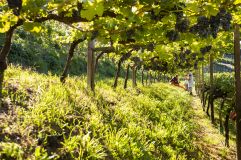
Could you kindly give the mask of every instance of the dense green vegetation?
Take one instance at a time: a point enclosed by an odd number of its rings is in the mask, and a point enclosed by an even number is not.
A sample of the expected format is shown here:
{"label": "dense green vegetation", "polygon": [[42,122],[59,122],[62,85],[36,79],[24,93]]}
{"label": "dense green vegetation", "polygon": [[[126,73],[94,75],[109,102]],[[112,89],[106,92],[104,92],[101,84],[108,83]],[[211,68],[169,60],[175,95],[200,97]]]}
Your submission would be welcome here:
{"label": "dense green vegetation", "polygon": [[[68,54],[68,50],[70,46],[69,43],[62,43],[57,40],[53,40],[54,35],[55,36],[64,34],[64,29],[58,30],[54,27],[50,28],[50,24],[45,24],[48,28],[48,32],[37,35],[33,33],[27,32],[21,28],[17,30],[14,38],[15,40],[12,45],[8,59],[8,62],[17,65],[27,68],[31,67],[30,68],[39,72],[47,74],[48,72],[59,75],[62,73],[66,59]],[[86,57],[86,47],[82,43],[75,51],[75,55],[72,60],[69,71],[69,75],[81,75],[86,74],[87,69],[86,64],[87,66]],[[115,63],[110,60],[111,59],[106,58],[102,58],[99,63],[97,70],[97,74],[101,77],[113,77],[115,73]],[[0,34],[0,45],[3,44],[4,34]],[[123,68],[121,68],[121,75],[123,75]],[[105,69],[108,68],[108,70]]]}
{"label": "dense green vegetation", "polygon": [[[229,146],[229,137],[230,139],[229,131],[231,127],[232,136],[235,135],[235,124],[234,122],[236,118],[236,114],[235,116],[231,116],[231,113],[235,113],[235,107],[234,109],[235,104],[234,83],[234,74],[232,73],[215,73],[214,76],[213,85],[211,86],[209,78],[209,75],[206,74],[204,78],[204,87],[201,83],[196,85],[196,87],[200,97],[203,104],[203,109],[211,119],[212,123],[217,125],[216,126],[220,129],[220,132],[224,134],[226,138],[225,143],[226,146]],[[230,118],[233,121],[229,121]]]}
{"label": "dense green vegetation", "polygon": [[104,80],[97,83],[95,95],[85,90],[85,77],[75,77],[69,78],[65,85],[61,84],[56,76],[39,74],[35,72],[14,67],[10,67],[6,73],[6,79],[4,83],[4,107],[0,110],[8,115],[2,114],[0,127],[1,149],[0,155],[1,159],[8,159],[12,158],[23,159],[72,159],[76,158],[85,159],[181,159],[199,158],[194,145],[193,145],[195,125],[192,119],[193,111],[191,108],[191,98],[181,90],[163,83],[159,83],[144,87],[139,87],[135,89],[127,88],[127,91],[121,88],[114,90],[111,86],[113,80]]}
{"label": "dense green vegetation", "polygon": [[[222,123],[223,115],[221,111],[225,111],[225,126],[226,146],[228,146],[228,128],[229,112],[234,108],[237,116],[236,127],[237,159],[241,160],[241,89],[240,66],[240,34],[241,0],[163,0],[159,1],[155,0],[56,0],[2,0],[0,4],[0,31],[3,35],[0,40],[0,103],[3,119],[8,119],[2,129],[3,140],[0,150],[2,158],[37,159],[68,159],[72,158],[89,159],[177,159],[203,158],[192,144],[193,123],[191,123],[190,97],[172,89],[163,84],[149,86],[146,84],[158,81],[164,75],[182,74],[190,70],[196,70],[197,90],[201,97],[205,111],[205,97],[208,97],[208,106],[206,111],[211,118],[212,124],[216,123],[214,103],[216,99],[222,99],[219,115],[220,127]],[[234,50],[234,62],[235,78],[230,79],[225,74],[215,79],[213,77],[214,60],[226,53],[230,53]],[[210,84],[205,86],[204,81],[197,78],[201,67],[210,64]],[[7,71],[8,62],[32,69],[45,74],[39,74],[12,68]],[[125,80],[120,84],[126,88],[130,72],[132,80],[132,89],[121,90],[118,80],[123,74],[120,70],[125,71]],[[137,74],[141,74],[142,87],[137,84]],[[226,70],[233,65],[217,62],[222,66],[226,66]],[[109,76],[113,77],[115,71],[115,80],[106,80]],[[69,73],[80,77],[68,77]],[[189,110],[190,114],[184,115]]]}

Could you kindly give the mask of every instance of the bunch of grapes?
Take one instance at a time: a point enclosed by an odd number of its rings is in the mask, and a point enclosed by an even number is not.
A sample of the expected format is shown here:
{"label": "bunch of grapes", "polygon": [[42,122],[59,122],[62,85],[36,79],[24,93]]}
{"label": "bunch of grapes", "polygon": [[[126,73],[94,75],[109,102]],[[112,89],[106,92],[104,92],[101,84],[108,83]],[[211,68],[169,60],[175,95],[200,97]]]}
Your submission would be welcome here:
{"label": "bunch of grapes", "polygon": [[203,57],[199,57],[198,60],[200,61],[204,61],[204,57],[202,56]]}
{"label": "bunch of grapes", "polygon": [[189,22],[187,18],[184,17],[183,13],[182,9],[183,11],[183,8],[181,8],[186,6],[182,3],[178,4],[181,6],[175,6],[174,9],[175,10],[174,13],[176,16],[176,22],[175,29],[180,32],[184,32],[183,33],[188,31],[189,26]]}
{"label": "bunch of grapes", "polygon": [[[176,65],[177,66],[182,69],[189,68],[195,67],[193,68],[197,69],[198,63],[199,61],[203,61],[204,59],[204,57],[200,58],[198,58],[197,53],[192,53],[191,50],[187,49],[186,50],[182,47],[181,46],[181,51],[179,55],[178,56],[175,52],[174,57],[174,62]],[[205,50],[209,50],[210,48],[210,46],[207,46],[206,45]]]}
{"label": "bunch of grapes", "polygon": [[207,17],[203,16],[198,17],[197,22],[197,24],[191,27],[189,31],[192,33],[197,34],[202,37],[206,38],[207,36],[212,35],[214,39],[215,38],[216,38],[220,27],[222,27],[224,31],[228,31],[230,28],[231,21],[232,19],[232,15],[225,10],[224,9],[220,9],[219,13],[215,16],[211,16],[209,20]]}
{"label": "bunch of grapes", "polygon": [[9,8],[13,9],[13,11],[14,15],[19,16],[20,15],[20,11],[22,7],[22,0],[7,0],[7,1]]}
{"label": "bunch of grapes", "polygon": [[191,52],[192,51],[187,49],[184,53],[187,55],[189,55]]}
{"label": "bunch of grapes", "polygon": [[173,30],[169,31],[168,31],[166,35],[166,36],[169,40],[170,41],[176,41],[179,37],[179,33],[177,31]]}
{"label": "bunch of grapes", "polygon": [[135,30],[133,29],[128,30],[126,31],[126,35],[127,39],[133,38],[131,37],[135,34]]}
{"label": "bunch of grapes", "polygon": [[78,10],[74,9],[72,11],[72,17],[76,18],[80,16],[80,12]]}
{"label": "bunch of grapes", "polygon": [[147,46],[147,50],[153,52],[155,47],[154,44],[155,43],[149,43]]}
{"label": "bunch of grapes", "polygon": [[188,19],[184,18],[182,19],[178,19],[178,17],[176,23],[175,27],[177,31],[182,32],[183,32],[183,33],[188,31],[189,26],[189,22]]}
{"label": "bunch of grapes", "polygon": [[175,13],[177,20],[179,20],[183,18],[183,11],[178,11],[180,12],[175,12]]}
{"label": "bunch of grapes", "polygon": [[195,53],[192,54],[192,59],[195,60],[196,60],[197,54]]}
{"label": "bunch of grapes", "polygon": [[186,58],[185,54],[181,53],[180,52],[179,58],[180,56],[180,61],[183,62],[187,61],[186,60]]}
{"label": "bunch of grapes", "polygon": [[207,38],[208,34],[209,36],[211,32],[209,26],[209,20],[208,18],[204,16],[200,16],[199,18],[198,16],[197,23],[197,24],[191,27],[189,31],[192,33],[197,34],[202,37],[205,38]]}
{"label": "bunch of grapes", "polygon": [[176,14],[177,21],[181,19],[182,19],[184,14],[183,13],[183,8],[185,7],[185,3],[178,3],[177,5],[172,8],[172,11],[173,9],[175,16]]}
{"label": "bunch of grapes", "polygon": [[217,15],[217,16],[220,20],[220,24],[225,31],[228,31],[230,28],[231,21],[232,19],[232,15],[229,13],[224,9],[220,9],[220,11]]}
{"label": "bunch of grapes", "polygon": [[99,31],[98,30],[94,30],[92,33],[91,38],[91,40],[93,40],[99,35]]}
{"label": "bunch of grapes", "polygon": [[77,7],[78,11],[81,11],[83,8],[83,4],[79,2],[77,2]]}
{"label": "bunch of grapes", "polygon": [[212,46],[208,45],[210,46],[206,46],[202,48],[200,48],[200,52],[204,55],[205,55],[205,53],[209,52],[211,50]]}
{"label": "bunch of grapes", "polygon": [[174,62],[176,63],[180,62],[181,63],[185,63],[186,61],[190,61],[190,59],[185,56],[187,56],[191,54],[191,50],[188,50],[188,49],[184,51],[184,49],[185,48],[181,47],[181,51],[179,55],[176,53],[174,53]]}
{"label": "bunch of grapes", "polygon": [[194,63],[194,69],[198,69],[198,61],[197,59]]}
{"label": "bunch of grapes", "polygon": [[174,54],[174,62],[177,62],[179,59],[178,55],[175,53]]}
{"label": "bunch of grapes", "polygon": [[208,28],[209,26],[209,19],[208,18],[204,16],[199,16],[201,17],[197,17],[199,18],[197,20],[198,24],[199,27]]}
{"label": "bunch of grapes", "polygon": [[138,57],[132,57],[131,60],[136,63],[136,64],[141,62],[141,59]]}
{"label": "bunch of grapes", "polygon": [[162,15],[159,13],[156,14],[152,9],[150,12],[150,16],[151,20],[158,21],[159,21],[165,16],[163,15]]}
{"label": "bunch of grapes", "polygon": [[217,37],[217,34],[219,30],[220,22],[220,18],[219,20],[218,16],[211,16],[209,21],[211,30],[211,33],[214,39],[215,38]]}

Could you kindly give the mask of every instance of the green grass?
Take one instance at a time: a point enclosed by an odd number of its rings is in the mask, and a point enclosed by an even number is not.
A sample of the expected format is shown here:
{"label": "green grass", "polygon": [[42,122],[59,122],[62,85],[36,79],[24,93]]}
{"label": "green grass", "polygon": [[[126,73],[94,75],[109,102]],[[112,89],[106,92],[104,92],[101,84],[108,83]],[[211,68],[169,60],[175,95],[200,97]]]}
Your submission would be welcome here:
{"label": "green grass", "polygon": [[119,86],[115,89],[112,88],[113,80],[107,79],[98,81],[96,85],[96,92],[92,93],[86,90],[86,77],[74,77],[68,78],[66,84],[62,85],[59,81],[59,77],[51,75],[44,75],[14,67],[10,67],[5,73],[4,92],[5,100],[0,114],[5,119],[0,125],[0,137],[2,140],[0,143],[0,158],[5,159],[113,159],[199,159],[195,153],[196,149],[193,144],[194,138],[193,133],[196,128],[192,119],[194,114],[191,108],[191,98],[182,90],[163,83],[158,83],[145,87],[140,86],[135,89],[131,88],[123,89],[123,81],[121,78]]}

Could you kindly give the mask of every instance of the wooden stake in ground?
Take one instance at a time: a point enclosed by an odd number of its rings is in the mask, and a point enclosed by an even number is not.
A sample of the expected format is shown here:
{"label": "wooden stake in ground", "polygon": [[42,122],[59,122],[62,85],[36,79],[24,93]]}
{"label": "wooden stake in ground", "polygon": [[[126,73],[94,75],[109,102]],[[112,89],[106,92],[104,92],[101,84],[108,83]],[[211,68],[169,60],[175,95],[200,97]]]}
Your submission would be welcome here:
{"label": "wooden stake in ground", "polygon": [[236,24],[234,26],[234,61],[235,79],[235,88],[236,96],[235,94],[236,101],[235,99],[236,104],[235,108],[237,116],[236,119],[236,125],[237,133],[236,137],[237,155],[237,160],[241,160],[241,88],[240,71],[240,37],[239,26],[240,25]]}
{"label": "wooden stake in ground", "polygon": [[[118,64],[117,64],[116,75],[115,75],[115,80],[114,80],[114,83],[113,86],[114,88],[116,88],[118,84],[118,79],[120,75],[121,65],[122,64],[122,61],[123,61],[122,58],[118,61]],[[123,57],[123,56],[122,56]]]}
{"label": "wooden stake in ground", "polygon": [[137,85],[136,81],[136,77],[137,67],[134,65],[132,68],[132,85],[134,89]]}
{"label": "wooden stake in ground", "polygon": [[144,69],[142,69],[141,74],[141,80],[143,87],[144,85]]}
{"label": "wooden stake in ground", "polygon": [[127,87],[127,83],[129,76],[129,71],[130,65],[128,64],[126,71],[125,79],[124,84],[124,89],[128,88]]}
{"label": "wooden stake in ground", "polygon": [[77,40],[74,40],[71,44],[68,54],[64,69],[64,70],[61,76],[60,75],[60,80],[63,84],[64,83],[68,73],[68,69],[69,70],[72,58],[73,57],[75,48],[77,47],[79,43],[84,42],[82,41],[86,40],[86,36],[83,37]]}
{"label": "wooden stake in ground", "polygon": [[214,114],[214,109],[213,94],[213,89],[214,91],[213,84],[213,56],[211,52],[210,54],[210,85],[211,89],[210,87],[211,92],[210,97],[210,101],[209,101],[211,109],[211,120],[213,124],[215,123]]}
{"label": "wooden stake in ground", "polygon": [[94,40],[90,40],[88,43],[87,60],[87,88],[91,89],[91,91],[94,91],[94,69],[95,71],[94,63],[95,65],[94,56],[94,50],[93,52],[94,46]]}

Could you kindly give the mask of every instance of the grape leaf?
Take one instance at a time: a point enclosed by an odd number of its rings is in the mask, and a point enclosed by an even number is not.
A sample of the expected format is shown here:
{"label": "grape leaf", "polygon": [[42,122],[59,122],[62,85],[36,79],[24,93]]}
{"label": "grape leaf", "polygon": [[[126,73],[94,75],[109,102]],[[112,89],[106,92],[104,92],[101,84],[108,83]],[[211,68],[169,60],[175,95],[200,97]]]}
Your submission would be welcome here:
{"label": "grape leaf", "polygon": [[41,31],[42,27],[40,23],[26,22],[23,24],[24,29],[27,31],[35,33],[39,33]]}
{"label": "grape leaf", "polygon": [[241,3],[241,0],[235,0],[234,3],[236,5]]}
{"label": "grape leaf", "polygon": [[84,3],[84,10],[81,10],[81,16],[82,18],[86,18],[87,20],[91,20],[96,16],[94,15],[102,16],[102,15],[104,11],[104,7],[103,2],[99,0],[95,0],[94,2],[86,1],[88,2]]}

